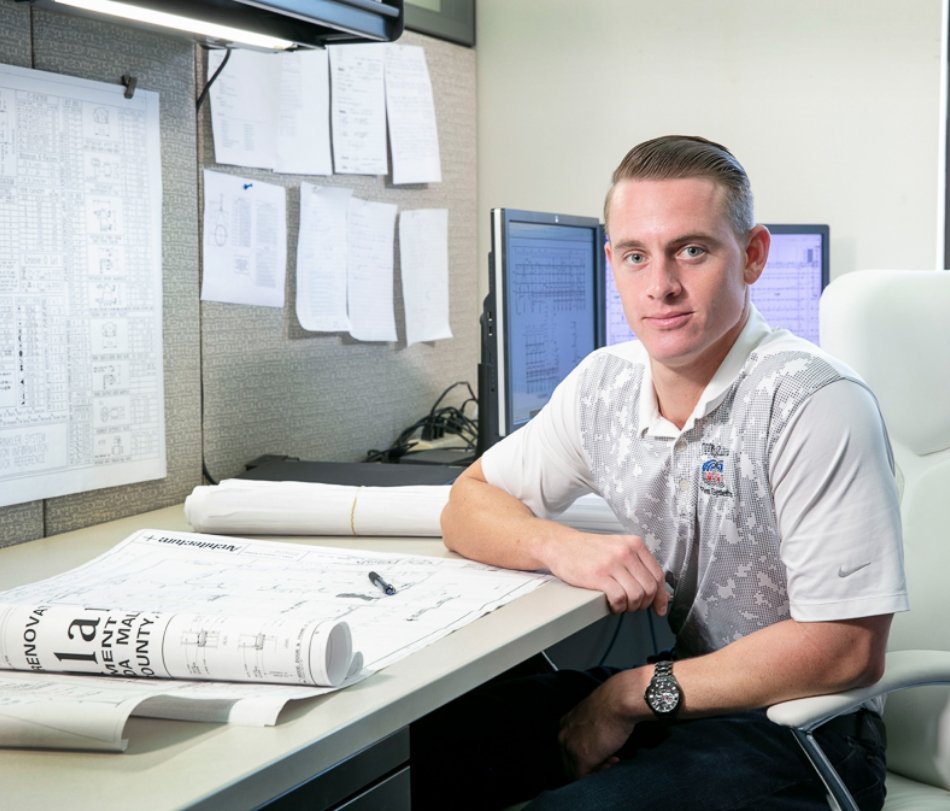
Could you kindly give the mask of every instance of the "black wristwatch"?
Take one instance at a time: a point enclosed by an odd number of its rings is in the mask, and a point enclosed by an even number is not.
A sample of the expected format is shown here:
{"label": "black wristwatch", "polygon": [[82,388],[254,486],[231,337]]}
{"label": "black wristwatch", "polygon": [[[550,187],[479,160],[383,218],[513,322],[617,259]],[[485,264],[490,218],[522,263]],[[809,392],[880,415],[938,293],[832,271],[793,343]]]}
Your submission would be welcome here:
{"label": "black wristwatch", "polygon": [[682,703],[683,694],[679,684],[672,673],[673,661],[661,661],[656,664],[653,675],[644,695],[646,703],[657,717],[667,719],[675,717]]}

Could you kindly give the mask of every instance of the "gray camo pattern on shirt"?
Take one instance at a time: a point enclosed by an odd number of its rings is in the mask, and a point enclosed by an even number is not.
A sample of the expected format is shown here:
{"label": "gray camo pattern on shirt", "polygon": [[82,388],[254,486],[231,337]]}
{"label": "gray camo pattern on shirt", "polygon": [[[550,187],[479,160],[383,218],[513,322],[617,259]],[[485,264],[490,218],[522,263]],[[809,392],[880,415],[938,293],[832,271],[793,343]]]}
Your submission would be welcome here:
{"label": "gray camo pattern on shirt", "polygon": [[719,404],[677,439],[638,435],[638,417],[644,366],[604,352],[584,373],[580,390],[579,429],[595,486],[629,533],[642,536],[675,590],[669,616],[680,656],[698,655],[718,649],[754,631],[790,617],[786,575],[780,556],[780,533],[769,481],[769,459],[791,418],[812,393],[843,377],[828,361],[804,351],[753,352]]}

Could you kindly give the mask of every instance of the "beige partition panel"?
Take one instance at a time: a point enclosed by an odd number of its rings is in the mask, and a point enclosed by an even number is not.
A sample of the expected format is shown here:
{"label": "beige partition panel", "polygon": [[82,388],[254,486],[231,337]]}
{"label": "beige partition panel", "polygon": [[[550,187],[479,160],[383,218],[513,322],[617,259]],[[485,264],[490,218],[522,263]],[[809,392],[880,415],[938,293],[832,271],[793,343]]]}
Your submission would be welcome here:
{"label": "beige partition panel", "polygon": [[[399,42],[425,47],[437,114],[443,177],[442,183],[394,186],[389,178],[359,176],[303,177],[215,164],[208,111],[202,115],[200,130],[202,164],[208,168],[283,185],[288,188],[288,266],[287,303],[283,310],[208,302],[202,303],[205,450],[209,473],[217,479],[241,473],[245,463],[262,454],[283,454],[316,460],[357,461],[370,449],[386,448],[404,427],[424,416],[442,391],[456,381],[469,380],[474,390],[478,343],[476,312],[477,272],[488,273],[476,256],[475,51],[408,32]],[[294,311],[296,250],[300,181],[326,186],[346,186],[363,199],[397,204],[399,209],[446,208],[449,212],[451,340],[406,346],[396,245],[395,297],[398,341],[394,344],[357,342],[344,334],[310,333],[301,328]],[[464,398],[458,391],[447,402],[458,406]]]}
{"label": "beige partition panel", "polygon": [[[215,164],[207,109],[195,114],[196,83],[205,77],[205,54],[186,40],[86,18],[36,10],[12,0],[0,0],[0,62],[116,83],[124,73],[136,76],[139,87],[160,93],[163,206],[164,367],[168,475],[164,480],[93,491],[0,509],[0,546],[15,543],[180,502],[202,479],[203,461],[214,478],[235,475],[251,459],[263,453],[281,453],[310,459],[357,460],[370,448],[386,447],[404,426],[424,415],[442,390],[459,379],[474,383],[478,349],[476,310],[477,275],[485,270],[476,254],[475,117],[475,52],[469,49],[407,32],[402,42],[424,46],[433,83],[442,157],[443,183],[394,187],[388,178],[341,176],[323,178],[280,175]],[[442,207],[449,209],[451,340],[406,347],[397,260],[395,290],[399,340],[393,344],[356,342],[344,335],[307,333],[297,322],[293,305],[300,181],[347,186],[366,199],[396,203],[400,209]],[[287,302],[283,310],[200,302],[200,172],[203,167],[255,177],[288,187],[288,251]]]}

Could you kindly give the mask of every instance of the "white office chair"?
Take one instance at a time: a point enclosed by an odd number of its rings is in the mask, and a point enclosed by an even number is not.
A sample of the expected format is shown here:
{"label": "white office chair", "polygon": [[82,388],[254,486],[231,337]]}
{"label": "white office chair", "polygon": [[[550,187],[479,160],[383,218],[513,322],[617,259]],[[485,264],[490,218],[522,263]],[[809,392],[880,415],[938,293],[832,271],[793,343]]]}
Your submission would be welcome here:
{"label": "white office chair", "polygon": [[950,610],[950,271],[863,271],[840,277],[825,290],[820,307],[822,347],[843,360],[865,378],[881,403],[899,470],[905,556],[911,611],[895,617],[890,636],[885,675],[875,687],[833,695],[792,701],[769,708],[770,719],[791,728],[828,788],[830,808],[856,811],[856,806],[809,733],[834,716],[852,710],[870,696],[888,694],[885,713],[888,737],[887,811],[950,810]]}

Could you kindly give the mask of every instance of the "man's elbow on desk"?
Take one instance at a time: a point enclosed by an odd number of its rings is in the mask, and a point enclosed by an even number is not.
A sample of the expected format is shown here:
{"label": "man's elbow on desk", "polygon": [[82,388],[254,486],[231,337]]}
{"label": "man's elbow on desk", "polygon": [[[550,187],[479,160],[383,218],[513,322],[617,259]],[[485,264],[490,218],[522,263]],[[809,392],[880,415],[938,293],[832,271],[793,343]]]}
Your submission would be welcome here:
{"label": "man's elbow on desk", "polygon": [[537,517],[525,503],[485,480],[480,463],[476,462],[457,479],[450,492],[449,500],[440,517],[444,543],[448,549],[471,559],[501,567],[525,571],[549,571],[569,583],[593,588],[595,585],[577,581],[557,565],[558,552],[570,547],[583,533],[554,521]]}
{"label": "man's elbow on desk", "polygon": [[441,514],[441,525],[444,545],[450,550],[472,559],[509,568],[527,570],[541,568],[541,563],[526,551],[521,529],[526,521],[537,520],[523,503],[486,481],[479,461],[475,461],[456,481],[451,489],[448,502]]}

